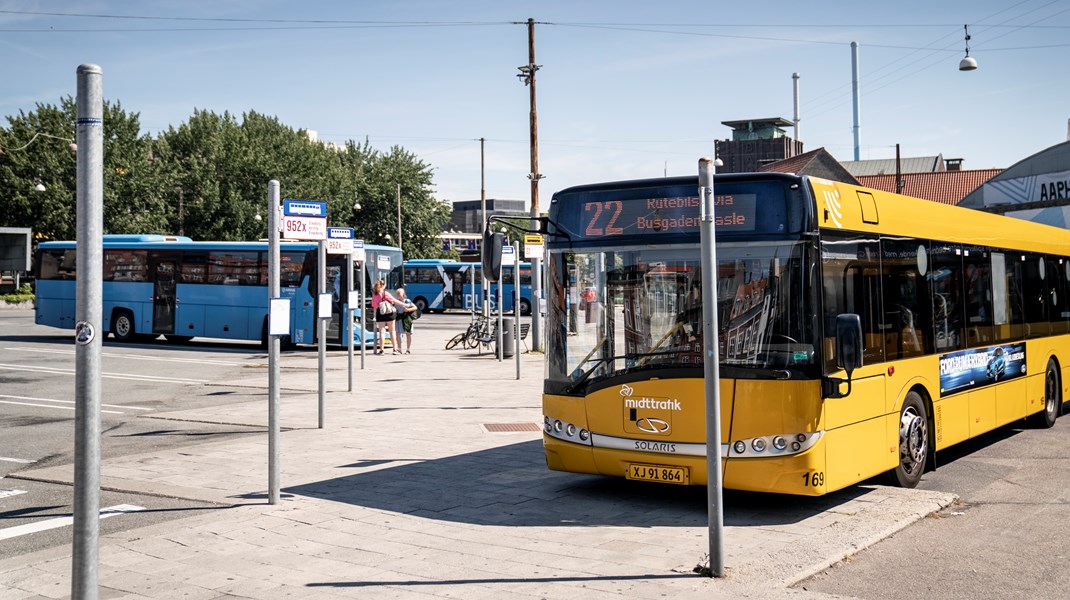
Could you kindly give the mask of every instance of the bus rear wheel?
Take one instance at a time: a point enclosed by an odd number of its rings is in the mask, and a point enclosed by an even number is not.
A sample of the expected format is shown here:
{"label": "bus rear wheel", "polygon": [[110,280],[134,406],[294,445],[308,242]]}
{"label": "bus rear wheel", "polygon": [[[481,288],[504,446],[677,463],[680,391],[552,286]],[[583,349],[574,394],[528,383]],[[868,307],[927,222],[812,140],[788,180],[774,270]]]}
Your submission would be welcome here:
{"label": "bus rear wheel", "polygon": [[915,488],[920,481],[925,468],[929,450],[928,422],[925,402],[917,392],[912,391],[907,394],[900,412],[899,427],[899,465],[887,474],[891,484],[906,488]]}
{"label": "bus rear wheel", "polygon": [[123,309],[118,309],[112,314],[111,330],[116,340],[122,342],[128,342],[134,339],[136,333],[134,319],[131,312]]}
{"label": "bus rear wheel", "polygon": [[520,303],[520,315],[527,316],[531,314],[531,303],[527,299],[521,298]]}
{"label": "bus rear wheel", "polygon": [[1033,422],[1036,427],[1043,428],[1049,428],[1053,427],[1061,409],[1060,380],[1058,367],[1053,359],[1049,359],[1046,370],[1045,377],[1045,401],[1044,410],[1033,417]]}

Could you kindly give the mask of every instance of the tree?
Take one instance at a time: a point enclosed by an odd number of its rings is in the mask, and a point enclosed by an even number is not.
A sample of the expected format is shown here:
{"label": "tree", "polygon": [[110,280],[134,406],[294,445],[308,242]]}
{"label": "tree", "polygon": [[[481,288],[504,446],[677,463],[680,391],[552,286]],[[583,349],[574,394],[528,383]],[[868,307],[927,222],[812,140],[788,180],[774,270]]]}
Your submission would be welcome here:
{"label": "tree", "polygon": [[[4,150],[0,158],[0,203],[5,224],[32,228],[39,239],[74,239],[76,231],[76,155],[67,147],[75,138],[76,102],[69,96],[61,99],[59,106],[37,103],[35,111],[7,117],[9,127],[0,129],[0,146]],[[105,233],[145,232],[167,232],[166,201],[160,194],[161,165],[155,160],[151,136],[141,134],[138,113],[125,113],[119,102],[103,104],[103,165],[104,185],[103,212]],[[42,184],[44,191],[34,191],[36,184]]]}
{"label": "tree", "polygon": [[[239,117],[197,109],[187,122],[171,127],[156,138],[140,132],[139,114],[127,114],[118,102],[104,102],[104,233],[177,233],[204,240],[252,240],[267,237],[267,183],[274,178],[280,181],[284,198],[319,200],[328,202],[328,222],[334,226],[353,226],[367,242],[402,246],[407,256],[432,257],[440,255],[438,235],[449,217],[450,206],[433,198],[432,168],[397,145],[385,153],[351,140],[342,147],[313,142],[304,130],[291,129],[276,118],[249,111]],[[67,96],[58,106],[38,104],[35,111],[8,118],[9,127],[0,131],[0,225],[33,227],[44,239],[75,239],[76,156],[68,151],[65,139],[74,139],[75,100]],[[402,240],[397,240],[399,185],[401,201]],[[44,192],[33,191],[38,182],[46,188]]]}

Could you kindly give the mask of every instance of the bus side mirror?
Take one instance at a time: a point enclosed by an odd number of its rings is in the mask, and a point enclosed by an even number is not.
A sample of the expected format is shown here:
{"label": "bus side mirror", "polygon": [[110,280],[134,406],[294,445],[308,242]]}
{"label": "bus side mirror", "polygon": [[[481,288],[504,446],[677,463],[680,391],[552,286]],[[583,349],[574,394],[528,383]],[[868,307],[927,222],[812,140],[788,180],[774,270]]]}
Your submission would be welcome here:
{"label": "bus side mirror", "polygon": [[[836,317],[835,328],[835,350],[837,367],[846,371],[847,375],[846,380],[829,377],[824,377],[822,381],[823,394],[824,398],[841,398],[851,395],[851,375],[853,371],[863,365],[863,341],[860,315],[854,314],[841,314]],[[841,391],[842,383],[847,383],[846,391]]]}
{"label": "bus side mirror", "polygon": [[504,243],[505,236],[501,233],[492,233],[488,222],[487,227],[483,233],[481,252],[481,257],[482,277],[489,282],[497,282],[501,267],[501,263],[502,247]]}
{"label": "bus side mirror", "polygon": [[837,367],[844,369],[848,376],[848,382],[853,371],[863,365],[863,346],[861,320],[858,314],[839,314],[836,319],[836,359]]}

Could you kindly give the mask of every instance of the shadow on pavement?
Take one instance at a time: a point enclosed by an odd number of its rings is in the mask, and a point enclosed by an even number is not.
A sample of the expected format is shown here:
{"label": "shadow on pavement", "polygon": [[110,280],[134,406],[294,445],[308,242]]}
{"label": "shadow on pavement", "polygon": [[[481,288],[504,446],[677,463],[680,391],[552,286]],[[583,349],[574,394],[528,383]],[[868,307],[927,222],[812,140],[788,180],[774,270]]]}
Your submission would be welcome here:
{"label": "shadow on pavement", "polygon": [[[478,525],[553,526],[705,527],[707,523],[707,495],[704,487],[653,484],[606,477],[552,472],[545,467],[541,441],[535,440],[467,454],[431,460],[394,460],[373,458],[338,467],[360,472],[284,489],[287,493],[435,519]],[[804,520],[866,493],[864,489],[855,487],[817,498],[734,492],[726,492],[723,504],[725,526],[754,527],[784,525]]]}

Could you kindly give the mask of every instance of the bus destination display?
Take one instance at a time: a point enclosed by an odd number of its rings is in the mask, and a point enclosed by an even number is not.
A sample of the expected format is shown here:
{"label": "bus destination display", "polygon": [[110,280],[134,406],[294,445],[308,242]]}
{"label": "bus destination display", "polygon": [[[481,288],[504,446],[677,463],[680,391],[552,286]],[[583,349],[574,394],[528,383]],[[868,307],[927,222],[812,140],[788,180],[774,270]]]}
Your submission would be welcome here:
{"label": "bus destination display", "polygon": [[[590,237],[624,235],[695,233],[699,231],[700,221],[700,198],[696,196],[681,197],[588,201],[583,203],[583,214],[581,220],[584,235]],[[716,195],[714,202],[714,220],[718,231],[755,231],[756,194]]]}

